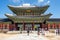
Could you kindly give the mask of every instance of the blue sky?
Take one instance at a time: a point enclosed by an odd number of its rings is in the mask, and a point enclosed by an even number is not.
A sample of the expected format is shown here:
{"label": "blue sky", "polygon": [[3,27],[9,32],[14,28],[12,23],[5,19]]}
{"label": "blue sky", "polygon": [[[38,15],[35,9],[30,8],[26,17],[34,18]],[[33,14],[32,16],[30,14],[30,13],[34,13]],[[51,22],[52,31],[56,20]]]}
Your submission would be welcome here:
{"label": "blue sky", "polygon": [[50,17],[53,18],[60,18],[60,0],[0,0],[0,18],[5,18],[7,17],[3,14],[9,13],[10,14],[14,13],[6,6],[10,5],[19,6],[26,3],[30,3],[31,5],[35,5],[39,6],[49,4],[50,6],[46,12],[45,11],[45,15],[46,13],[50,13],[54,14]]}

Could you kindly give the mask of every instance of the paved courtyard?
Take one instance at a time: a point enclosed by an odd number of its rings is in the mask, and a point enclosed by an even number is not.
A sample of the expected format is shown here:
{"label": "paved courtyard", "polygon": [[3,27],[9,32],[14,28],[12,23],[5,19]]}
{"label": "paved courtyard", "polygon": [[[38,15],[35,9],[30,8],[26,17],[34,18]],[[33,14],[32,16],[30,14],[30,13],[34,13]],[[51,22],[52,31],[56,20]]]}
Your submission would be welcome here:
{"label": "paved courtyard", "polygon": [[27,34],[28,33],[18,34],[8,34],[0,33],[0,40],[60,40],[60,35],[57,35],[53,33],[50,33],[46,32],[45,34],[47,35],[42,35],[41,33],[38,37],[37,33],[30,33],[29,37]]}

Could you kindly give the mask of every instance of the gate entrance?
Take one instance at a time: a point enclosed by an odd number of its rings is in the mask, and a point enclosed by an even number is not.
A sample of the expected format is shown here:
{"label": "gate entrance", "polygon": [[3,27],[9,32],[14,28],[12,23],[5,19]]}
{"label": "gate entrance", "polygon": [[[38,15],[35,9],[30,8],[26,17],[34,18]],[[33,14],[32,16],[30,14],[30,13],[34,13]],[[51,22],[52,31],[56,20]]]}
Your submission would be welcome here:
{"label": "gate entrance", "polygon": [[29,27],[29,30],[32,30],[32,24],[25,24],[25,29],[26,31]]}

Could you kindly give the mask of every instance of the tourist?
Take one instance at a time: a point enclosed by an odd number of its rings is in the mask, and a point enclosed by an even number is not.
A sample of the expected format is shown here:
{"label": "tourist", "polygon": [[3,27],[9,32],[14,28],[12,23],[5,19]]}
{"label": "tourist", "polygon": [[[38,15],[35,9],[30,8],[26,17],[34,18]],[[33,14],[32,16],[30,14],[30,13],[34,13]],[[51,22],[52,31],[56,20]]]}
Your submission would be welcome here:
{"label": "tourist", "polygon": [[39,31],[40,32],[39,27],[38,26],[37,32],[38,30],[38,35],[40,35]]}
{"label": "tourist", "polygon": [[45,32],[43,28],[42,31],[42,35],[45,35]]}
{"label": "tourist", "polygon": [[29,26],[27,31],[28,37],[29,35]]}
{"label": "tourist", "polygon": [[58,31],[57,27],[55,31],[56,35],[58,35]]}

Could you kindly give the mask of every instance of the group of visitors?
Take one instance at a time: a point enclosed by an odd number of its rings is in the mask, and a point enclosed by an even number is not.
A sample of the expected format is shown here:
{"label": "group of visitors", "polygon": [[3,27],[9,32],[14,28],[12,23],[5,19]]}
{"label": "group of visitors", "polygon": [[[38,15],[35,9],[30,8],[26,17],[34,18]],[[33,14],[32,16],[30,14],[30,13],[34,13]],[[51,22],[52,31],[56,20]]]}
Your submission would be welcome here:
{"label": "group of visitors", "polygon": [[[44,29],[40,28],[37,28],[37,35],[40,35],[40,33],[43,35],[45,35],[45,33]],[[28,27],[27,34],[29,36],[30,31]]]}
{"label": "group of visitors", "polygon": [[58,35],[60,34],[60,28],[56,28],[55,32],[57,36]]}
{"label": "group of visitors", "polygon": [[38,34],[39,36],[41,32],[42,35],[45,35],[45,30],[42,28],[38,28],[37,32],[38,30]]}

